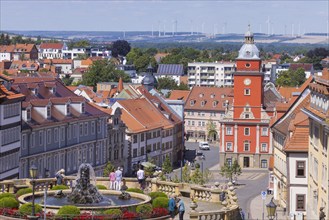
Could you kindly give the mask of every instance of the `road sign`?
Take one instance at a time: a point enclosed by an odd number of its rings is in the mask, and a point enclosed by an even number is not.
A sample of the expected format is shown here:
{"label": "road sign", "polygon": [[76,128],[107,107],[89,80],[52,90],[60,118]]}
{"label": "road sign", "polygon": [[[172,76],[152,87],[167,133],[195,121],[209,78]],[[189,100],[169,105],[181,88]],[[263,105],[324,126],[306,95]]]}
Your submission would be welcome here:
{"label": "road sign", "polygon": [[263,200],[267,199],[266,198],[267,192],[265,191],[261,191],[261,195]]}

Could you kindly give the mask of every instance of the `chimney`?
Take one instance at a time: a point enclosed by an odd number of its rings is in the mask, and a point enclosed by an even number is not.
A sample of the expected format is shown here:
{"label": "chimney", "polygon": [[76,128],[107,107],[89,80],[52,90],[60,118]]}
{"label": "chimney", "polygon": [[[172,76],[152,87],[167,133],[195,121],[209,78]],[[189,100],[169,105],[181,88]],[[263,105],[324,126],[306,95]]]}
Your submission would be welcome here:
{"label": "chimney", "polygon": [[123,81],[121,77],[120,78],[118,84],[117,91],[120,92],[123,90]]}

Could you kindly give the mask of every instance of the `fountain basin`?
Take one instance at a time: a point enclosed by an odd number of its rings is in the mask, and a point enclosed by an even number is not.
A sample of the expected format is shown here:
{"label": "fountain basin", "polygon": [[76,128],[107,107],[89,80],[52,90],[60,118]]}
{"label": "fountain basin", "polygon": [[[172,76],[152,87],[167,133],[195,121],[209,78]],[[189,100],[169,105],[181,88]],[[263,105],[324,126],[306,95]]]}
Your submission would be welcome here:
{"label": "fountain basin", "polygon": [[[65,205],[73,205],[78,207],[81,211],[100,210],[118,208],[122,208],[135,207],[139,205],[149,203],[152,198],[147,195],[138,193],[130,192],[131,198],[130,200],[119,200],[118,197],[121,193],[121,191],[107,190],[98,190],[102,195],[104,199],[100,203],[84,204],[75,204],[68,202],[67,197],[71,192],[69,188],[68,190],[63,190],[63,193],[67,196],[62,198],[56,198],[54,197],[56,190],[47,192],[47,201],[46,206],[47,210],[52,210],[56,212],[60,208]],[[35,203],[39,204],[45,209],[43,201],[44,196],[44,192],[35,192]],[[18,199],[21,204],[27,203],[32,201],[32,193],[31,193],[20,196]],[[109,198],[111,201],[111,203],[108,202]]]}

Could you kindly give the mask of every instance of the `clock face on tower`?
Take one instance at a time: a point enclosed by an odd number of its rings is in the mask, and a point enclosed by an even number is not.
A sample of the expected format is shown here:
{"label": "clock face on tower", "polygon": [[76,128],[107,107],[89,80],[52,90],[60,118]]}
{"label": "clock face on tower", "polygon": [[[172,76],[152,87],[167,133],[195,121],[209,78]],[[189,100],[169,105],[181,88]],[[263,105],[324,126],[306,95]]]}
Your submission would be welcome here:
{"label": "clock face on tower", "polygon": [[251,84],[251,80],[248,78],[247,78],[244,80],[244,84],[247,85],[247,86]]}

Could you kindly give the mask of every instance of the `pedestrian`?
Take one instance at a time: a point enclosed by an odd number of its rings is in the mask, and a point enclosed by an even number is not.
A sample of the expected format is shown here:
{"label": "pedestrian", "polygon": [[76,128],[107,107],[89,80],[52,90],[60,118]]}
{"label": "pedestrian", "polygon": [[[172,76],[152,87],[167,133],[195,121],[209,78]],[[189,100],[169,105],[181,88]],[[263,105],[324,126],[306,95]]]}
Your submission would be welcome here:
{"label": "pedestrian", "polygon": [[110,183],[110,188],[111,190],[115,190],[115,185],[116,175],[114,171],[116,171],[114,169],[114,167],[109,175]]}
{"label": "pedestrian", "polygon": [[172,195],[169,200],[168,204],[168,208],[170,217],[170,220],[174,220],[175,216],[175,207],[178,207],[176,206],[175,195]]}
{"label": "pedestrian", "polygon": [[57,185],[62,185],[64,184],[65,170],[63,169],[61,169],[55,174]]}
{"label": "pedestrian", "polygon": [[115,172],[115,190],[119,191],[121,186],[122,174],[122,172],[119,166],[118,168]]}
{"label": "pedestrian", "polygon": [[245,220],[245,215],[241,207],[240,210],[240,215],[242,220]]}
{"label": "pedestrian", "polygon": [[138,171],[137,172],[137,177],[140,187],[141,190],[144,190],[144,185],[145,173],[142,166],[140,166]]}
{"label": "pedestrian", "polygon": [[183,220],[185,211],[185,206],[183,200],[181,198],[177,198],[178,204],[177,203],[179,215],[179,220]]}

